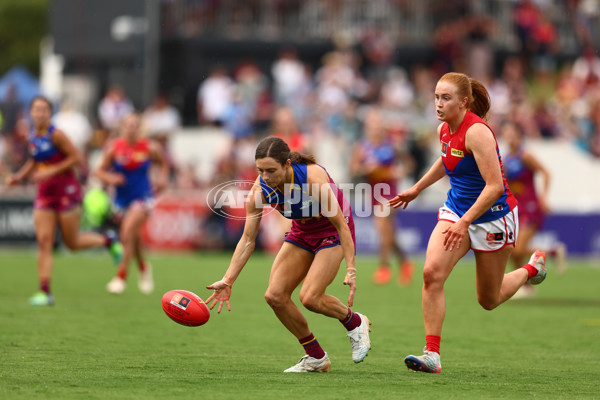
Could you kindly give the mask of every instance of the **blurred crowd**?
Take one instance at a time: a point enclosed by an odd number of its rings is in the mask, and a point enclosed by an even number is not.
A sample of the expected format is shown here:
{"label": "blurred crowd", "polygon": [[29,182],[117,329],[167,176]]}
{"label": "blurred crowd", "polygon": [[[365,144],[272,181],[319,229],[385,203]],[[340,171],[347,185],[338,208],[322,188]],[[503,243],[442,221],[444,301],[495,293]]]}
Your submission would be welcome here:
{"label": "blurred crowd", "polygon": [[[387,134],[405,157],[405,173],[409,179],[416,179],[430,163],[430,157],[435,151],[437,121],[434,108],[434,85],[442,74],[449,71],[463,72],[482,81],[490,92],[492,105],[488,121],[497,134],[504,122],[513,122],[530,138],[568,141],[593,157],[600,157],[600,56],[594,42],[600,11],[596,1],[572,0],[567,2],[579,22],[576,26],[577,47],[573,56],[565,57],[566,51],[560,48],[557,29],[546,1],[521,0],[516,2],[511,16],[518,47],[515,52],[500,55],[495,52],[492,39],[495,29],[495,20],[485,15],[455,12],[436,22],[433,46],[436,56],[433,62],[412,64],[403,69],[393,37],[378,29],[363,29],[359,35],[338,34],[334,37],[335,49],[323,56],[317,69],[301,58],[293,46],[283,47],[269,69],[265,70],[252,60],[245,60],[234,66],[215,65],[197,90],[197,126],[217,129],[229,138],[229,148],[221,154],[213,183],[200,181],[189,168],[179,166],[170,146],[170,140],[181,128],[181,117],[178,109],[171,104],[167,90],[142,109],[145,133],[161,143],[169,158],[172,171],[171,188],[200,188],[231,179],[255,179],[253,152],[256,142],[267,135],[278,135],[287,140],[293,150],[317,154],[322,138],[334,141],[341,154],[350,154],[352,146],[362,138],[364,117],[370,107],[380,108]],[[92,164],[108,139],[116,134],[122,117],[135,109],[120,85],[111,85],[99,103],[96,115],[85,115],[68,101],[61,103],[54,117],[54,124],[66,133]],[[10,91],[0,102],[2,124],[0,140],[0,177],[20,168],[26,159],[28,130],[27,105],[19,103]],[[82,169],[83,180],[88,174],[89,166]]]}

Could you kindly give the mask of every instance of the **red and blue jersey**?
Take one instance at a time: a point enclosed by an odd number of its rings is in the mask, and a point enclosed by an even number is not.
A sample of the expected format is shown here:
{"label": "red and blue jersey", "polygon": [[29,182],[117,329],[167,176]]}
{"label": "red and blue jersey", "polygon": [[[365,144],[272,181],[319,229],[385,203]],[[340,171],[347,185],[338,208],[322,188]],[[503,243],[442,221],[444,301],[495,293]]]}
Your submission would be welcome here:
{"label": "red and blue jersey", "polygon": [[[481,123],[487,126],[481,118],[468,111],[456,132],[451,134],[447,123],[443,124],[440,133],[441,151],[442,161],[449,177],[451,187],[447,195],[446,206],[461,217],[468,211],[478,198],[486,184],[480,172],[473,154],[468,152],[465,145],[465,136],[468,129],[476,123]],[[498,146],[496,141],[496,149],[504,184],[504,192],[491,208],[472,223],[477,224],[495,220],[504,216],[516,207],[518,203],[509,188],[502,170],[502,162]]]}
{"label": "red and blue jersey", "polygon": [[150,199],[154,195],[149,176],[149,172],[151,164],[151,159],[150,142],[146,139],[141,139],[133,143],[129,143],[125,138],[117,138],[113,143],[113,161],[112,166],[115,172],[122,173],[125,177],[125,183],[116,187],[116,192],[115,201],[116,205],[122,208],[127,208],[133,201]]}
{"label": "red and blue jersey", "polygon": [[[291,183],[285,186],[287,193],[283,193],[280,189],[269,187],[260,177],[260,182],[262,194],[265,200],[285,217],[293,220],[292,227],[296,226],[301,230],[307,230],[309,227],[311,232],[317,232],[321,230],[331,229],[333,226],[329,220],[322,215],[320,204],[309,195],[309,189],[307,181],[307,165],[293,162],[291,163],[292,173],[292,178]],[[331,188],[344,216],[349,224],[352,222],[352,214],[349,202],[345,199],[342,192],[328,175],[330,182]]]}

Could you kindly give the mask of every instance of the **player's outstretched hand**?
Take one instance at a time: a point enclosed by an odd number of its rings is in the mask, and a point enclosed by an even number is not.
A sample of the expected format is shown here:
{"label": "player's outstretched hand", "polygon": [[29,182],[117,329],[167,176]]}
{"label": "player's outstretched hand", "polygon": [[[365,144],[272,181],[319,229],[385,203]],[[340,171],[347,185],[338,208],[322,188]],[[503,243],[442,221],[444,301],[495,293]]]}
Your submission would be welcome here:
{"label": "player's outstretched hand", "polygon": [[[206,305],[208,303],[211,311],[218,302],[219,306],[217,310],[217,314],[221,312],[224,302],[226,303],[228,311],[231,311],[231,308],[229,300],[231,293],[231,286],[224,281],[225,280],[220,280],[206,287],[208,289],[214,290],[214,292],[206,301]],[[212,300],[212,304],[209,304],[211,302]]]}
{"label": "player's outstretched hand", "polygon": [[353,302],[353,301],[356,289],[356,268],[354,267],[349,267],[348,269],[347,267],[347,272],[345,278],[343,282],[344,285],[349,285],[350,289],[348,300],[348,306],[352,308]]}
{"label": "player's outstretched hand", "polygon": [[397,195],[392,199],[389,202],[390,205],[395,208],[402,207],[402,209],[405,209],[409,203],[417,197],[419,193],[416,189],[411,188]]}

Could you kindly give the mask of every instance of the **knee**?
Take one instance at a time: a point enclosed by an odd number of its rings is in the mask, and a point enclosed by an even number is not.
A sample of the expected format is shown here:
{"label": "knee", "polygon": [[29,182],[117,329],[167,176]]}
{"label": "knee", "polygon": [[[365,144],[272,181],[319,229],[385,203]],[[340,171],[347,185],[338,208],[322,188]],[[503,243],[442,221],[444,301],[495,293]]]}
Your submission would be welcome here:
{"label": "knee", "polygon": [[320,297],[313,293],[307,292],[301,292],[300,295],[300,300],[304,307],[309,310],[314,312],[318,312],[320,309]]}
{"label": "knee", "polygon": [[53,235],[49,234],[42,234],[37,236],[37,240],[40,250],[45,251],[52,251],[52,250],[54,246],[54,239]]}
{"label": "knee", "polygon": [[438,271],[438,269],[433,266],[426,265],[423,272],[423,285],[425,290],[429,290],[440,289],[443,287],[443,281],[441,275]]}
{"label": "knee", "polygon": [[484,296],[478,295],[478,302],[484,310],[490,311],[494,309],[498,306],[499,303],[497,299],[494,299],[487,296]]}
{"label": "knee", "polygon": [[67,248],[72,251],[74,251],[78,249],[77,243],[76,240],[72,240],[72,239],[67,240],[66,238],[63,238],[64,243]]}
{"label": "knee", "polygon": [[281,309],[289,302],[290,298],[284,294],[267,288],[265,295],[265,299],[272,309]]}

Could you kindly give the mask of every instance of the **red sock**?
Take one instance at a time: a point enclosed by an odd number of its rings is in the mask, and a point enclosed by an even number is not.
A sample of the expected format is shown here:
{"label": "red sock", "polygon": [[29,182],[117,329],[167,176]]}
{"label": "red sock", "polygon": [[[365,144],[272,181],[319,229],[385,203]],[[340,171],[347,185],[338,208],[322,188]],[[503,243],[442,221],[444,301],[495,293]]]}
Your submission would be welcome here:
{"label": "red sock", "polygon": [[528,279],[532,278],[534,276],[538,273],[538,270],[533,266],[529,264],[527,264],[522,267],[522,268],[526,269],[528,273]]}
{"label": "red sock", "polygon": [[40,281],[40,290],[48,294],[50,294],[50,280],[48,279],[44,279]]}
{"label": "red sock", "polygon": [[312,333],[306,337],[299,340],[300,344],[304,347],[306,354],[313,358],[320,359],[324,357],[325,353],[316,339]]}
{"label": "red sock", "polygon": [[342,320],[339,321],[346,327],[347,331],[350,331],[354,329],[359,326],[360,326],[361,322],[362,322],[360,316],[355,313],[354,314],[350,308],[348,308],[348,312],[346,317]]}
{"label": "red sock", "polygon": [[440,346],[441,338],[440,336],[432,335],[426,335],[426,350],[434,352],[440,354]]}
{"label": "red sock", "polygon": [[122,279],[125,280],[126,280],[127,276],[127,269],[125,268],[120,268],[117,273],[117,276]]}
{"label": "red sock", "polygon": [[140,261],[138,263],[138,267],[141,272],[144,272],[146,269],[146,264],[144,262]]}

